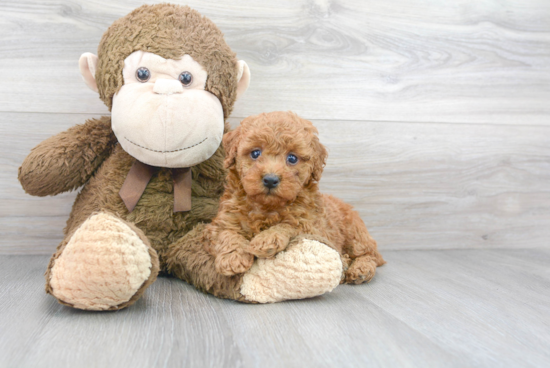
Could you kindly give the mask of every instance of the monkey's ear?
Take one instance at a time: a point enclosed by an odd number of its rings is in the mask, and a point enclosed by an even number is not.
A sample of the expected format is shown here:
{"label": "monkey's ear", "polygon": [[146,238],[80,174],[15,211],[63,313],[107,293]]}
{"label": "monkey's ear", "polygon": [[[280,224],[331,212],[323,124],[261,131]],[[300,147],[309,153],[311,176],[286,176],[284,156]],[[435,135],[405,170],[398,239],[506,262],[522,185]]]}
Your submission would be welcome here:
{"label": "monkey's ear", "polygon": [[224,162],[224,168],[229,169],[235,165],[239,142],[240,140],[240,126],[234,130],[224,134],[222,142],[226,155]]}
{"label": "monkey's ear", "polygon": [[85,53],[80,56],[79,62],[79,66],[80,72],[87,86],[94,91],[98,92],[97,84],[95,78],[96,69],[98,61],[98,57],[91,53]]}
{"label": "monkey's ear", "polygon": [[239,59],[238,64],[238,76],[237,81],[238,79],[237,90],[237,98],[238,100],[247,89],[250,83],[250,80],[251,76],[249,68],[245,61]]}

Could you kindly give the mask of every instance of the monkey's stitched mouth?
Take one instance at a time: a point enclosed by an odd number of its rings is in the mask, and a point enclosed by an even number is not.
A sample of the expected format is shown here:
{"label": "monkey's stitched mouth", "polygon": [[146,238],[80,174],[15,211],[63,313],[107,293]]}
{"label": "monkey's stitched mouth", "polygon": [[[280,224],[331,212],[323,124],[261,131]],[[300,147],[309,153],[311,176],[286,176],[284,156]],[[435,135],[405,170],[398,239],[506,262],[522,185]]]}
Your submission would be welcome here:
{"label": "monkey's stitched mouth", "polygon": [[209,138],[207,137],[200,142],[190,146],[183,148],[174,150],[166,151],[157,150],[148,148],[138,144],[130,140],[126,137],[124,136],[125,139],[130,143],[141,148],[154,152],[161,153],[171,153],[186,150],[197,146],[201,144],[207,140]]}

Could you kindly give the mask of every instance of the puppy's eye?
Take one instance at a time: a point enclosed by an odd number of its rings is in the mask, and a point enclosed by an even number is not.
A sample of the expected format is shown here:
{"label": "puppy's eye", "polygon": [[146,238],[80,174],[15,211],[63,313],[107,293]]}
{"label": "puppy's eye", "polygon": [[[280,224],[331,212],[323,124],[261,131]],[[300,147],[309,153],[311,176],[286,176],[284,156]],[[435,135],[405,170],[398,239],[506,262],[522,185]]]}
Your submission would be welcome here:
{"label": "puppy's eye", "polygon": [[260,158],[261,152],[261,150],[257,149],[255,150],[254,150],[250,153],[250,157],[254,160],[256,160],[259,156]]}
{"label": "puppy's eye", "polygon": [[287,162],[291,165],[295,165],[298,161],[298,157],[293,154],[288,154],[287,158]]}
{"label": "puppy's eye", "polygon": [[184,86],[188,86],[191,84],[193,79],[192,74],[186,71],[184,72],[182,72],[179,76],[179,80]]}
{"label": "puppy's eye", "polygon": [[136,72],[136,76],[137,80],[143,83],[147,82],[150,79],[151,75],[150,71],[145,67],[139,67]]}

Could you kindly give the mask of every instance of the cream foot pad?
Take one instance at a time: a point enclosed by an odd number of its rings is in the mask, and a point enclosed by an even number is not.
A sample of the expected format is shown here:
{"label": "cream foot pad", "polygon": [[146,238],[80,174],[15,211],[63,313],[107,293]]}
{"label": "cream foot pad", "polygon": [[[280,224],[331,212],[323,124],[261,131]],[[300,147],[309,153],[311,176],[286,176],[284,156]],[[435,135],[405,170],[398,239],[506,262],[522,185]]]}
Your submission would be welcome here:
{"label": "cream foot pad", "polygon": [[63,252],[56,261],[51,271],[50,283],[54,296],[64,302],[72,305],[77,308],[91,310],[105,310],[129,301],[151,274],[152,262],[146,245],[130,227],[114,216],[106,213],[100,213],[92,216],[81,225],[71,238]]}
{"label": "cream foot pad", "polygon": [[319,242],[313,240],[305,239],[278,254],[272,259],[258,259],[249,271],[244,275],[240,291],[247,300],[262,303],[268,303],[294,299],[302,299],[317,296],[333,290],[340,282],[343,270],[342,263],[338,252]]}

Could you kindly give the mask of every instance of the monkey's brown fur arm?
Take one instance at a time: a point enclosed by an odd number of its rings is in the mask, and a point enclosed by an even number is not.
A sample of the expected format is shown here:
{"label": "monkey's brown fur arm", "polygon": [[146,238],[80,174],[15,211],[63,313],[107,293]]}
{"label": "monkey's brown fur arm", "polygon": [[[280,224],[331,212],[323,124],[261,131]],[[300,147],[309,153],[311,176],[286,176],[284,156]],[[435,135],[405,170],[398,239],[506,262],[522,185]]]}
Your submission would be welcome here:
{"label": "monkey's brown fur arm", "polygon": [[88,119],[85,124],[75,126],[44,141],[31,150],[19,169],[18,178],[24,189],[28,194],[39,196],[55,195],[67,191],[73,190],[84,184],[101,164],[110,154],[117,142],[116,138],[112,130],[110,117],[102,117],[98,119]]}

